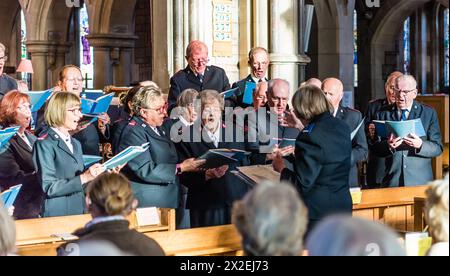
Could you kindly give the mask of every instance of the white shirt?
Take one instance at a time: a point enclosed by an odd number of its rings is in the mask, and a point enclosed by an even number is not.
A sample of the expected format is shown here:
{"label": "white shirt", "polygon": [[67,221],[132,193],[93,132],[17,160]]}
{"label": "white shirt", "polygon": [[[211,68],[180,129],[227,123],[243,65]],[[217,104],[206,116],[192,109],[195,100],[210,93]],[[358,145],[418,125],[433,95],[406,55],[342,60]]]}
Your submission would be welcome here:
{"label": "white shirt", "polygon": [[266,77],[264,77],[261,79],[260,79],[256,77],[252,74],[251,73],[251,77],[256,84],[257,84],[261,81],[259,80],[262,80],[262,82],[267,82],[267,81]]}
{"label": "white shirt", "polygon": [[64,142],[72,154],[74,153],[74,150],[73,145],[71,141],[71,137],[69,133],[69,135],[66,135],[61,132],[57,129],[56,128],[52,128],[58,135],[60,139]]}
{"label": "white shirt", "polygon": [[213,133],[208,130],[207,129],[207,133],[210,139],[214,144],[214,145],[217,149],[219,146],[221,134],[220,128],[219,127],[215,133]]}

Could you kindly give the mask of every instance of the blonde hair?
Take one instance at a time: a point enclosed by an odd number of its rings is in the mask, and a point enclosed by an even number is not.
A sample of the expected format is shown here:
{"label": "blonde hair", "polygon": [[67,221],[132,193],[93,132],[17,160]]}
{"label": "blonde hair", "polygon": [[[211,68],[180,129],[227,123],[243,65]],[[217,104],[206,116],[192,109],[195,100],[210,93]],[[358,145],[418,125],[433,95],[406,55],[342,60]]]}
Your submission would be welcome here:
{"label": "blonde hair", "polygon": [[317,116],[327,112],[332,113],[334,109],[330,102],[327,99],[325,95],[321,89],[313,85],[307,85],[300,88],[296,93],[293,98],[293,106],[297,117],[304,120],[311,121]]}
{"label": "blonde hair", "polygon": [[430,232],[435,242],[449,242],[449,179],[448,174],[445,179],[436,181],[431,184],[430,188],[426,191],[427,197],[425,209],[425,217],[428,224],[430,228]]}
{"label": "blonde hair", "polygon": [[76,95],[72,93],[66,92],[59,92],[52,96],[48,104],[47,108],[45,112],[45,121],[49,127],[58,127],[63,126],[65,122],[67,109],[76,106],[80,106],[80,98]]}
{"label": "blonde hair", "polygon": [[4,256],[8,254],[15,252],[16,234],[15,224],[13,220],[9,215],[7,211],[4,207],[2,201],[0,201],[0,256]]}
{"label": "blonde hair", "polygon": [[299,256],[303,249],[303,241],[304,235],[307,229],[308,219],[308,210],[300,198],[298,193],[292,185],[288,183],[281,183],[263,182],[259,184],[240,201],[236,202],[233,207],[233,222],[242,236],[244,249],[247,255],[260,256]]}
{"label": "blonde hair", "polygon": [[5,48],[4,44],[0,43],[0,50],[3,50],[5,53],[6,50],[6,46]]}
{"label": "blonde hair", "polygon": [[90,183],[87,190],[87,196],[93,205],[94,203],[104,215],[111,216],[122,215],[127,216],[132,212],[133,208],[134,198],[131,186],[129,180],[122,175],[113,173],[107,173],[100,176]]}
{"label": "blonde hair", "polygon": [[132,108],[133,113],[137,116],[139,116],[141,109],[145,109],[149,108],[150,103],[154,102],[157,98],[159,98],[163,97],[163,94],[160,88],[153,86],[148,86],[140,89],[133,98],[132,103]]}

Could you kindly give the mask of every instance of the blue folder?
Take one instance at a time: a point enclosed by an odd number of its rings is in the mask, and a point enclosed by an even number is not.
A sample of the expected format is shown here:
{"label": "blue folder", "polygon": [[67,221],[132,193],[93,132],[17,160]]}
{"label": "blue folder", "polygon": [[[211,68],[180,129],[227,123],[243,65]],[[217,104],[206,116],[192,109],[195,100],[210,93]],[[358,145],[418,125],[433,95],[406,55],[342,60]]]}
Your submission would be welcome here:
{"label": "blue folder", "polygon": [[236,88],[232,89],[222,92],[221,95],[224,96],[225,99],[231,98],[232,96],[236,95],[236,94],[239,90],[239,88]]}
{"label": "blue folder", "polygon": [[0,149],[7,144],[10,139],[17,133],[20,128],[21,127],[10,127],[12,128],[8,128],[1,130],[0,131]]}
{"label": "blue folder", "polygon": [[83,155],[83,160],[85,168],[88,168],[95,164],[96,164],[103,159],[103,158],[99,156],[89,155]]}
{"label": "blue folder", "polygon": [[43,107],[46,102],[51,96],[53,92],[53,89],[49,89],[51,90],[41,91],[32,91],[25,93],[30,97],[31,107],[31,112],[37,112]]}
{"label": "blue folder", "polygon": [[253,93],[256,88],[256,86],[257,84],[253,82],[246,82],[246,84],[243,99],[243,103],[249,105],[253,105]]}
{"label": "blue folder", "polygon": [[8,190],[4,192],[1,194],[2,200],[3,203],[6,209],[7,209],[13,206],[19,193],[21,189],[22,185],[18,185],[13,187],[12,187]]}
{"label": "blue folder", "polygon": [[82,113],[86,115],[96,116],[102,114],[107,113],[108,110],[114,97],[114,94],[109,94],[101,97],[94,101],[94,100],[85,99],[81,99],[81,105]]}
{"label": "blue folder", "polygon": [[414,134],[419,137],[423,137],[427,136],[427,134],[422,123],[421,119],[414,119],[416,120],[402,121],[373,121],[376,127],[377,135],[384,138],[388,138],[392,133],[395,137],[402,138],[407,138],[410,134]]}
{"label": "blue folder", "polygon": [[85,98],[86,99],[95,101],[99,99],[100,97],[104,96],[104,94],[103,90],[85,90],[80,94],[81,98]]}

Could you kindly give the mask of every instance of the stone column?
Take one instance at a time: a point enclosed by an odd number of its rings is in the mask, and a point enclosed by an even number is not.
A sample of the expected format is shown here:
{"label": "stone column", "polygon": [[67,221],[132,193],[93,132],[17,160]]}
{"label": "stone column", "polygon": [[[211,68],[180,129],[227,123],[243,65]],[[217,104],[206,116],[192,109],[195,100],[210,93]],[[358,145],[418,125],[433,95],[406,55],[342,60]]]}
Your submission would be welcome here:
{"label": "stone column", "polygon": [[31,89],[34,91],[46,90],[51,86],[48,80],[48,69],[49,65],[48,60],[48,55],[51,44],[47,41],[27,41],[27,51],[30,53],[34,71],[32,78],[32,85]]}
{"label": "stone column", "polygon": [[255,46],[263,47],[267,49],[269,48],[269,0],[253,0],[254,13],[254,17],[253,24],[255,26],[254,39]]}
{"label": "stone column", "polygon": [[300,55],[298,45],[298,0],[270,0],[270,56],[271,60],[270,75],[271,78],[279,78],[286,79],[291,85],[291,92],[295,91],[299,85],[299,65],[304,65],[310,62],[310,59],[305,55]]}
{"label": "stone column", "polygon": [[198,9],[199,5],[198,4],[198,0],[189,0],[189,9],[190,13],[189,24],[189,39],[190,41],[199,39],[199,29],[198,22],[199,18]]}
{"label": "stone column", "polygon": [[[162,89],[163,91],[168,93],[169,87],[169,82],[170,76],[169,69],[169,50],[167,45],[169,45],[168,40],[173,38],[168,34],[168,26],[167,28],[169,10],[168,6],[168,2],[158,0],[153,2],[152,15],[151,14],[152,22],[152,36],[153,40],[152,51],[152,80],[156,82]],[[174,62],[171,59],[170,62]]]}
{"label": "stone column", "polygon": [[[354,62],[353,13],[355,4],[355,0],[348,0],[346,4],[329,0],[328,1],[320,0],[313,0],[316,7],[318,22],[318,33],[319,37],[318,54],[318,66],[319,78],[337,77],[344,83],[344,91],[351,93],[354,100]],[[329,5],[334,5],[330,9]]]}
{"label": "stone column", "polygon": [[49,80],[52,84],[56,84],[58,82],[59,78],[59,74],[61,70],[66,64],[66,56],[69,52],[72,45],[70,43],[66,43],[64,44],[60,44],[55,46],[54,49],[54,57],[55,57],[53,66],[51,67],[53,68],[51,81]]}
{"label": "stone column", "polygon": [[97,89],[103,89],[106,85],[125,86],[130,84],[132,78],[131,73],[132,53],[132,49],[137,38],[136,36],[128,35],[106,34],[94,34],[87,36],[91,46],[94,47],[94,87]]}
{"label": "stone column", "polygon": [[179,70],[183,69],[184,65],[184,39],[183,35],[184,31],[184,2],[181,0],[175,0],[173,7],[173,29],[174,27],[173,37],[174,45],[173,43],[174,51],[174,73],[179,71]]}

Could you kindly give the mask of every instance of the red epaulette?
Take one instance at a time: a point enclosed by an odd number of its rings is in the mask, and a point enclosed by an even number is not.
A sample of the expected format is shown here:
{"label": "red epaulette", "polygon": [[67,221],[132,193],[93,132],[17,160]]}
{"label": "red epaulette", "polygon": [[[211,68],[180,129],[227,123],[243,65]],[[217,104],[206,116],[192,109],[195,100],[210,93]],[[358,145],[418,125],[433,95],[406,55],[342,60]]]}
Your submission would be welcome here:
{"label": "red epaulette", "polygon": [[44,140],[48,137],[48,133],[47,133],[43,135],[38,138],[39,141],[40,139],[40,141]]}
{"label": "red epaulette", "polygon": [[130,121],[128,125],[131,126],[136,126],[137,124],[137,122],[133,120],[134,121]]}

